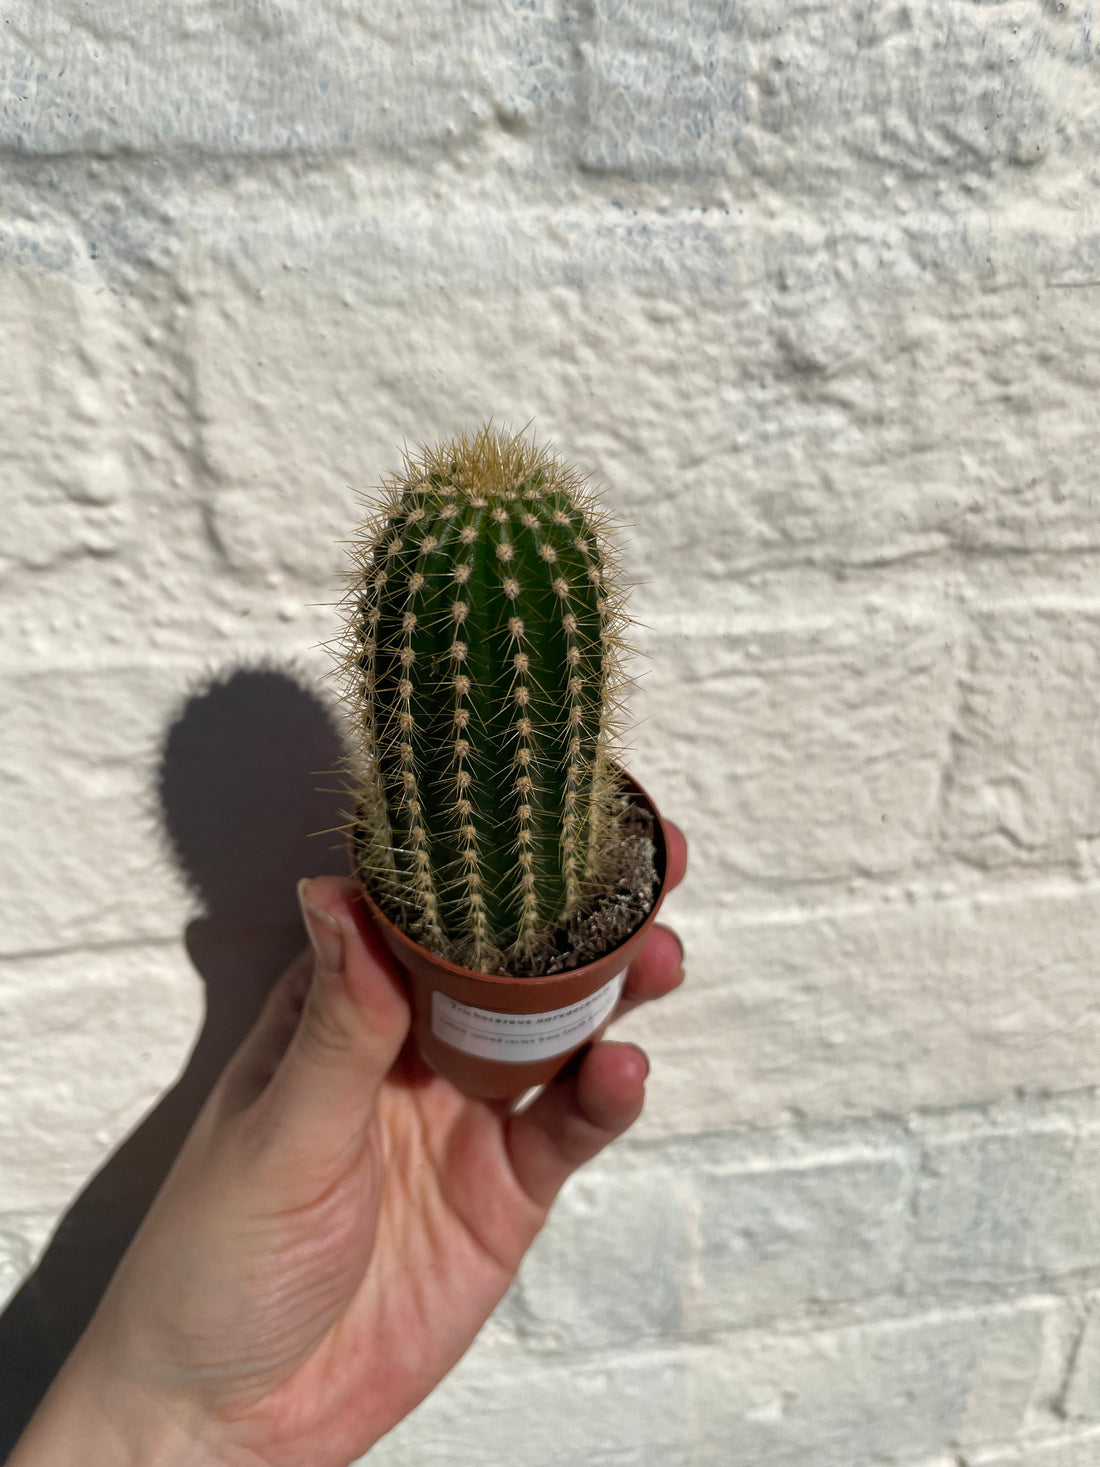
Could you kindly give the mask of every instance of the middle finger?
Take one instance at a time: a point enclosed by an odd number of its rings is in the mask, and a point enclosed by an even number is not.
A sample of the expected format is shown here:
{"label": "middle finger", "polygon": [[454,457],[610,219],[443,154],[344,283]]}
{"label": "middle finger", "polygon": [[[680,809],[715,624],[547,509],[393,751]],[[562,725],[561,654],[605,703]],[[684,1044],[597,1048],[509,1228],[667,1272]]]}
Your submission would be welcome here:
{"label": "middle finger", "polygon": [[612,1016],[613,1022],[643,1003],[662,997],[675,990],[684,981],[683,946],[675,932],[666,926],[656,923],[640,954],[630,966],[621,998]]}

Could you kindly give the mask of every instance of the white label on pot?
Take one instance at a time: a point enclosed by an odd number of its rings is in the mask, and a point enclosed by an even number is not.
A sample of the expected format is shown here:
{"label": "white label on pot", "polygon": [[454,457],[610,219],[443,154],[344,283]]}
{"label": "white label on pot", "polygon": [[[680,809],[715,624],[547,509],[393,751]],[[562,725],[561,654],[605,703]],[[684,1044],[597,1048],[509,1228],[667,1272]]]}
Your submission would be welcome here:
{"label": "white label on pot", "polygon": [[599,1028],[616,1006],[626,975],[625,970],[588,997],[566,1007],[532,1014],[507,1014],[463,1004],[437,990],[432,993],[432,1033],[441,1041],[475,1057],[506,1063],[521,1063],[547,1059],[566,1052],[579,1045]]}

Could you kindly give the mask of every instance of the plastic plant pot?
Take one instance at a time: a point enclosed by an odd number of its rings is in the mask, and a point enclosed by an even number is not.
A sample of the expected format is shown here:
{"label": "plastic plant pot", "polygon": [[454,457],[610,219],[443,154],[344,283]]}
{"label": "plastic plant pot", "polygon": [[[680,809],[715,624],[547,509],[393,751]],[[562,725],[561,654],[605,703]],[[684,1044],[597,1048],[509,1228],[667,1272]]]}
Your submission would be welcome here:
{"label": "plastic plant pot", "polygon": [[667,847],[659,815],[646,792],[628,775],[622,777],[631,800],[652,812],[657,888],[651,910],[633,932],[603,956],[567,972],[543,977],[513,977],[480,973],[441,959],[409,938],[384,915],[364,887],[363,898],[370,915],[405,974],[412,1007],[412,1030],[421,1053],[430,1068],[468,1095],[488,1099],[511,1099],[551,1080],[579,1049],[599,1038],[616,1009],[629,966],[646,941],[664,897],[667,875]]}

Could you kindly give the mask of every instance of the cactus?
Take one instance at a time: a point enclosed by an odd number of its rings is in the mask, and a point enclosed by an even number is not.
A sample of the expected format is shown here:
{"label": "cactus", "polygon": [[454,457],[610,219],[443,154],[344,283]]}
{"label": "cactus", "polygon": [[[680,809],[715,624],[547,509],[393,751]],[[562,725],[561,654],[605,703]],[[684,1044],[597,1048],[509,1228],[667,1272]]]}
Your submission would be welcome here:
{"label": "cactus", "polygon": [[620,841],[620,790],[613,762],[622,684],[620,635],[627,624],[607,516],[581,476],[529,440],[484,428],[406,457],[403,473],[387,479],[380,504],[354,548],[345,645],[346,696],[353,707],[358,747],[352,768],[357,814],[356,858],[361,879],[410,936],[441,956],[480,972],[522,972],[555,932],[586,912],[604,888]]}

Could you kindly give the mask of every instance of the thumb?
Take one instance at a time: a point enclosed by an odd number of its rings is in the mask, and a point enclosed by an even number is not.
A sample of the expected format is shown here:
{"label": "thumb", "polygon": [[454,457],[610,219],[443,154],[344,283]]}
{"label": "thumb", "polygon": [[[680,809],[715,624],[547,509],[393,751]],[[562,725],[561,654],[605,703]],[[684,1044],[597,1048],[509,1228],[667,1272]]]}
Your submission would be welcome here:
{"label": "thumb", "polygon": [[367,917],[354,882],[337,877],[320,877],[298,883],[302,915],[313,951],[314,973],[298,1026],[262,1098],[264,1126],[289,1178],[298,1164],[321,1177],[350,1162],[365,1140],[380,1088],[403,1045],[409,1028],[410,1013],[398,966]]}

